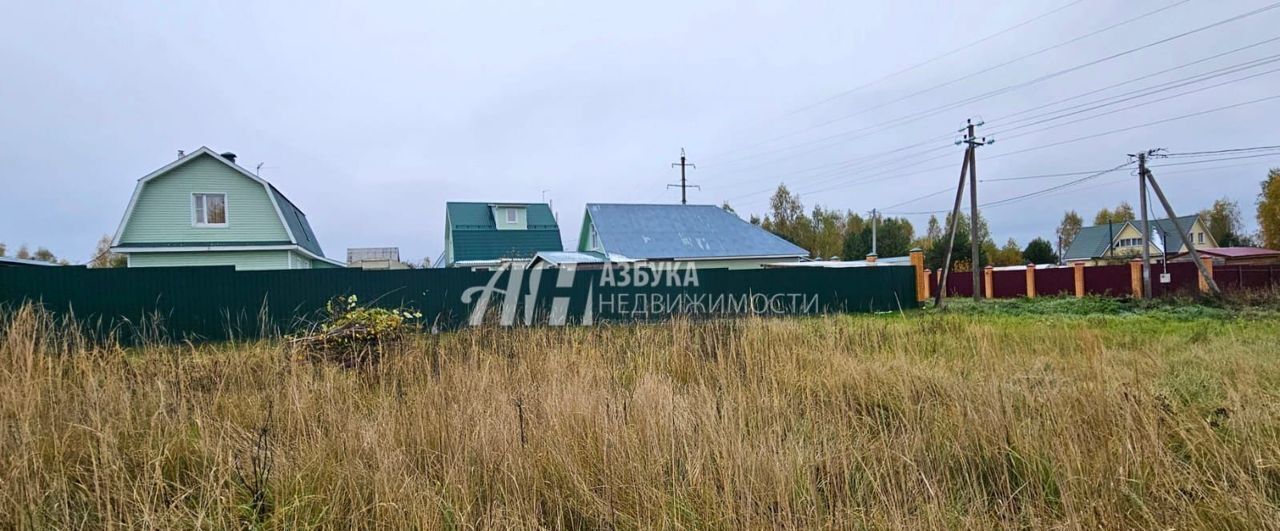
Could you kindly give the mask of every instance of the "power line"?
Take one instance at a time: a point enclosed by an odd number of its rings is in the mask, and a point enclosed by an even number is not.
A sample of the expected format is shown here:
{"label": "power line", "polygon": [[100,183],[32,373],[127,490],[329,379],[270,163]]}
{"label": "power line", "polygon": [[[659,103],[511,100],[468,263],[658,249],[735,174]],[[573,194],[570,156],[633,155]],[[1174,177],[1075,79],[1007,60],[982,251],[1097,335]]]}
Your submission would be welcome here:
{"label": "power line", "polygon": [[1207,151],[1190,152],[1168,153],[1164,156],[1171,157],[1183,157],[1204,156],[1218,154],[1231,153],[1248,152],[1266,150],[1275,150],[1280,149],[1280,144],[1273,146],[1261,146],[1245,148],[1223,149]]}
{"label": "power line", "polygon": [[[1088,175],[1086,177],[1050,187],[982,204],[979,208],[1002,206],[1019,201],[1053,194],[1075,186],[1109,173],[1117,171],[1132,163],[1128,162],[1114,168],[1084,172],[1072,172],[1068,175]],[[1161,172],[1166,175],[1190,173],[1199,173],[1224,169],[1251,166],[1255,164],[1232,164],[1219,166]],[[910,212],[890,211],[890,207],[880,210],[886,214],[902,216],[947,213],[946,209],[938,210],[916,211]],[[1268,157],[1273,158],[1280,154],[1267,154],[1254,157],[1237,157],[1200,161],[1194,161],[1194,163],[1227,161],[1248,158]],[[1076,188],[1077,191],[1086,190],[1118,183],[1129,182],[1130,178],[1126,178],[1100,183],[1092,187]],[[1185,165],[1191,163],[1172,163],[1149,166],[1153,168]],[[906,204],[927,197],[922,196],[899,204]]]}
{"label": "power line", "polygon": [[[1007,122],[1014,124],[1031,120],[1037,121],[1011,127],[1002,132],[1007,132],[1079,114],[1179,88],[1241,72],[1280,61],[1280,53],[1270,56],[1225,67],[1192,76],[1122,93],[1060,109]],[[1154,100],[1143,105],[1162,101],[1250,79],[1278,71],[1270,70],[1264,72],[1185,92],[1167,98]]]}
{"label": "power line", "polygon": [[[1190,0],[1180,0],[1172,4],[1159,8],[1065,41],[1017,57],[1002,63],[920,90],[908,94],[867,108],[813,125],[800,130],[775,137],[765,141],[766,143],[790,137],[805,131],[845,120],[875,110],[967,80],[1017,62],[1088,38],[1137,21],[1189,2]],[[1280,6],[1280,2],[1272,6]]]}
{"label": "power line", "polygon": [[[893,72],[858,86],[788,112],[779,117],[784,117],[793,115],[860,91],[883,82],[973,47],[1047,17],[1057,13],[1082,2],[1084,0],[1074,0],[1051,10],[1003,29],[962,46],[953,49],[926,60]],[[766,140],[759,143],[732,149],[718,154],[714,157],[759,146],[771,141]]]}
{"label": "power line", "polygon": [[817,102],[805,106],[794,110],[791,114],[804,111],[865,89],[902,74],[909,72],[965,50],[992,39],[1057,13],[1082,2],[1084,0],[1076,0],[1009,27],[929,59],[886,75],[851,89],[846,90]]}
{"label": "power line", "polygon": [[[1149,166],[1152,168],[1158,168],[1227,161],[1269,157],[1277,156],[1277,153],[1264,153],[1254,155],[1200,160],[1184,162],[1153,165]],[[1010,181],[1033,180],[1037,179],[1081,175],[1089,174],[1100,170],[1091,170],[1087,171],[1070,172],[1013,177],[985,179],[981,182],[995,182]],[[1226,153],[1233,150],[1224,150],[1217,152],[1206,152],[1209,153]]]}
{"label": "power line", "polygon": [[1280,94],[1205,110],[1132,126],[1115,129],[1103,132],[1037,146],[993,156],[987,158],[1000,158],[1076,142],[1128,131],[1175,121],[1259,103],[1280,98]]}
{"label": "power line", "polygon": [[[857,138],[857,133],[869,133],[886,126],[891,127],[937,114],[955,108],[987,99],[1109,61],[1243,19],[1280,7],[1280,1],[1264,7],[1202,26],[1132,48],[1041,76],[1019,83],[1009,85],[975,96],[955,101],[936,107],[858,129],[837,133],[791,146],[766,151],[727,161],[725,165],[773,153],[789,150],[839,138],[850,139]],[[814,129],[853,116],[846,116],[806,128],[796,133]],[[1233,53],[1276,40],[1271,39],[1217,55],[1219,56]],[[795,132],[765,142],[793,136]],[[916,94],[929,91],[941,86],[936,86]],[[1167,9],[1180,4],[1181,2],[1161,9]],[[1034,111],[1038,108],[1033,108],[1019,112]],[[1147,16],[1156,12],[1150,12],[1139,17]],[[909,95],[894,101],[912,97]]]}
{"label": "power line", "polygon": [[[1044,128],[1020,134],[1012,138],[1025,136],[1098,118],[1112,115],[1118,112],[1151,105],[1216,88],[1279,72],[1280,68],[1278,68],[1235,79],[1186,91],[1168,96],[1115,109],[1108,112],[1057,124]],[[1143,95],[1127,98],[1096,106],[1009,128],[995,133],[1000,134],[1081,114],[1145,96],[1184,86],[1191,83],[1185,83],[1181,85],[1174,85],[1167,88],[1162,88]],[[1269,62],[1280,61],[1279,56]]]}
{"label": "power line", "polygon": [[[1014,138],[1025,136],[1110,115],[1117,112],[1145,106],[1247,80],[1280,71],[1280,69],[1273,69],[1267,71],[1183,92],[1169,96],[1116,109],[1105,114],[1096,115],[1058,124],[1015,136]],[[1154,89],[1146,93],[1052,117],[997,132],[999,134],[1072,116],[1113,105],[1145,96],[1185,86],[1193,82],[1187,82]],[[1231,70],[1208,77],[1203,77],[1208,74],[1202,74],[1203,79],[1193,81],[1198,82],[1237,72],[1244,69],[1280,61],[1280,53],[1260,63],[1256,60],[1242,64],[1257,63],[1240,69],[1238,65],[1221,70]],[[1101,101],[1111,98],[1105,98]]]}
{"label": "power line", "polygon": [[1147,79],[1237,53],[1273,42],[1280,41],[1280,37],[1274,37],[1230,50],[1161,70],[1072,96],[1049,103],[1035,106],[1008,114],[995,117],[990,120],[996,122],[1070,101],[1129,84]]}

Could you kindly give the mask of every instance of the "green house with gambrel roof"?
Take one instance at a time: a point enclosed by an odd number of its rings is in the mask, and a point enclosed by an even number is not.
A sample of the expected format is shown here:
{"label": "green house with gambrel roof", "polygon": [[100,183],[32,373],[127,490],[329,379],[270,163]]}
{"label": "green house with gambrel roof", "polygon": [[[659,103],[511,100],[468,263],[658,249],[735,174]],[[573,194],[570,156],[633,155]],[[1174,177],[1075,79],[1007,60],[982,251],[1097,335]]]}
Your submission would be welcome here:
{"label": "green house with gambrel roof", "polygon": [[549,205],[545,203],[448,202],[446,207],[444,267],[493,267],[505,260],[530,260],[539,252],[564,250],[557,221]]}
{"label": "green house with gambrel roof", "polygon": [[344,267],[343,263],[326,257],[304,213],[273,185],[235,163],[235,155],[231,153],[218,154],[206,147],[202,147],[139,179],[113,241],[111,251],[127,256],[129,267],[200,266],[232,266],[242,270],[297,269]]}

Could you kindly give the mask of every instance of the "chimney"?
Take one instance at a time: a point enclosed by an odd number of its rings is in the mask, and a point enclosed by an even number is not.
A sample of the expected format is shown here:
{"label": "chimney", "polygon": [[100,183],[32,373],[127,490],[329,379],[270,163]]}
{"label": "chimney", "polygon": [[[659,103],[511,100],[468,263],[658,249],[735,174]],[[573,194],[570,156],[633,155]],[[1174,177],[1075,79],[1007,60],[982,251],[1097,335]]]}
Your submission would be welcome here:
{"label": "chimney", "polygon": [[236,154],[232,152],[225,152],[220,154],[221,157],[225,159],[234,164],[236,161]]}

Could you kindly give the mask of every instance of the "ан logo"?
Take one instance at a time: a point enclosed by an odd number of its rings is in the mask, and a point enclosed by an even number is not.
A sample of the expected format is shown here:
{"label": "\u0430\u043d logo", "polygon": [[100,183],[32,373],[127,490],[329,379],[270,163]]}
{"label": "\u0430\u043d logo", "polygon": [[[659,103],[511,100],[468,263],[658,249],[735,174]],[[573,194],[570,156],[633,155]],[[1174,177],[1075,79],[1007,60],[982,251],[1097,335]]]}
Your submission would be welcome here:
{"label": "\u0430\u043d logo", "polygon": [[[470,326],[482,325],[495,297],[500,301],[496,309],[500,326],[512,326],[518,317],[525,326],[533,324],[541,282],[546,270],[541,264],[532,268],[508,263],[495,270],[485,285],[467,288],[461,295],[462,302],[472,306],[468,321]],[[694,264],[669,262],[640,267],[627,263],[606,265],[601,274],[599,286],[612,288],[623,287],[645,288],[663,286],[696,287],[700,284]],[[552,298],[548,322],[551,326],[563,326],[567,320],[572,295],[557,295]],[[571,294],[577,272],[576,267],[568,266],[557,269],[555,288]],[[589,284],[584,308],[580,323],[586,325],[594,324],[595,304],[595,286]],[[505,287],[498,288],[504,275],[506,279]]]}

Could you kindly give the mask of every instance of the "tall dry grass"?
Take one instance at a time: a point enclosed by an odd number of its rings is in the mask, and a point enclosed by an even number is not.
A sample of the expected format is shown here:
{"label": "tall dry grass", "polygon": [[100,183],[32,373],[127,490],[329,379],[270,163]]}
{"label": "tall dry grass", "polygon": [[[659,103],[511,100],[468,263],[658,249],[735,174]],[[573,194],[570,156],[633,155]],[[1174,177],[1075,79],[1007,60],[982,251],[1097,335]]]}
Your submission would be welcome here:
{"label": "tall dry grass", "polygon": [[480,329],[416,338],[375,367],[357,370],[299,361],[278,341],[212,345],[150,345],[130,350],[81,342],[75,331],[28,307],[0,321],[0,523],[2,528],[682,528],[921,527],[1212,528],[1254,529],[1280,526],[1280,322],[1273,320],[1078,319],[906,315],[558,329]]}

